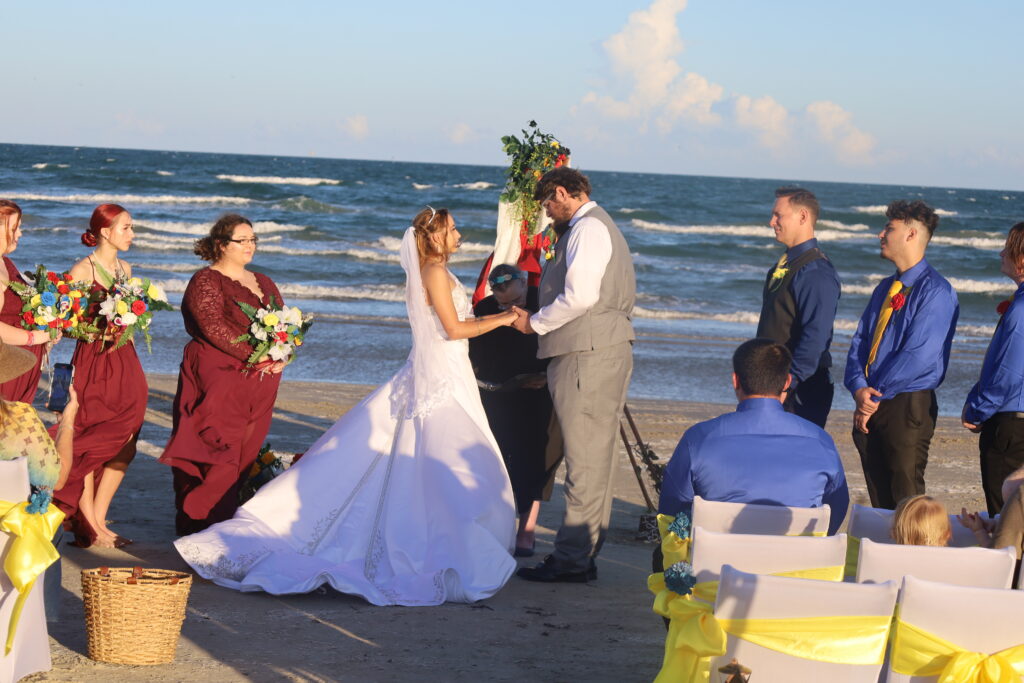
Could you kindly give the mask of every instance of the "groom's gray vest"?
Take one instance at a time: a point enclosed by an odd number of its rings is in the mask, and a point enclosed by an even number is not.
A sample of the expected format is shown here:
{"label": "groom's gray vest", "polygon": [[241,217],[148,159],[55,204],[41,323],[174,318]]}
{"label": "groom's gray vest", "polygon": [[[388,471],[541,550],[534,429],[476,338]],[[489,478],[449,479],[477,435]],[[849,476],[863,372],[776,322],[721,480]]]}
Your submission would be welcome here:
{"label": "groom's gray vest", "polygon": [[[627,243],[612,219],[603,208],[596,205],[583,215],[601,221],[607,228],[612,245],[612,254],[601,281],[599,301],[580,316],[559,328],[539,336],[538,358],[547,358],[575,352],[607,347],[635,339],[631,318],[635,297],[635,275],[632,260]],[[539,303],[542,308],[550,304],[564,291],[567,271],[566,246],[571,229],[559,239],[556,245],[554,259],[544,267],[539,290]]]}

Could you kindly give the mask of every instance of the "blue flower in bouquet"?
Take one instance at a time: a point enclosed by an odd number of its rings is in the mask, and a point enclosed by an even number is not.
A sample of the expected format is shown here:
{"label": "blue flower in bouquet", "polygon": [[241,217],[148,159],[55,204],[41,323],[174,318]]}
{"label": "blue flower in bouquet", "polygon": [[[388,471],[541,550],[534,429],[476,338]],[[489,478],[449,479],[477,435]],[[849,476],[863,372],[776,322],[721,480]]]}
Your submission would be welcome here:
{"label": "blue flower in bouquet", "polygon": [[32,493],[29,498],[29,504],[26,509],[27,512],[33,514],[44,514],[47,510],[51,502],[52,498],[50,491],[42,489]]}
{"label": "blue flower in bouquet", "polygon": [[681,539],[685,539],[690,537],[691,523],[689,517],[681,511],[675,518],[673,522],[668,527],[668,531],[675,534]]}
{"label": "blue flower in bouquet", "polygon": [[665,584],[668,589],[680,595],[688,595],[692,593],[693,589],[697,582],[692,566],[687,562],[684,561],[676,563],[665,569],[664,574]]}
{"label": "blue flower in bouquet", "polygon": [[56,303],[56,297],[54,293],[49,291],[46,291],[41,294],[40,300],[43,305],[48,306],[54,306]]}

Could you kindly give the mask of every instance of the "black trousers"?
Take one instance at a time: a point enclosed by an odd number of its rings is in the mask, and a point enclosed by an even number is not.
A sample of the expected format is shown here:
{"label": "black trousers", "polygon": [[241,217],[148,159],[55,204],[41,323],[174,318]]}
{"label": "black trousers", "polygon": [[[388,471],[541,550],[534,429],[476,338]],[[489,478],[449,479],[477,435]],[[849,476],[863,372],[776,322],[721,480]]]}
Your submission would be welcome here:
{"label": "black trousers", "polygon": [[820,368],[812,375],[798,385],[796,391],[788,394],[784,404],[784,409],[817,425],[824,429],[831,408],[834,394],[834,387],[829,368]]}
{"label": "black trousers", "polygon": [[1019,413],[996,413],[983,423],[979,441],[981,476],[989,515],[993,516],[1001,511],[1004,503],[1001,490],[1004,479],[1024,464],[1024,417],[1018,417]]}
{"label": "black trousers", "polygon": [[869,434],[853,429],[853,441],[859,453],[872,506],[877,508],[894,509],[903,498],[925,493],[924,473],[927,464],[929,444],[935,429],[937,414],[937,403],[933,389],[898,394],[891,399],[883,401],[867,423]]}

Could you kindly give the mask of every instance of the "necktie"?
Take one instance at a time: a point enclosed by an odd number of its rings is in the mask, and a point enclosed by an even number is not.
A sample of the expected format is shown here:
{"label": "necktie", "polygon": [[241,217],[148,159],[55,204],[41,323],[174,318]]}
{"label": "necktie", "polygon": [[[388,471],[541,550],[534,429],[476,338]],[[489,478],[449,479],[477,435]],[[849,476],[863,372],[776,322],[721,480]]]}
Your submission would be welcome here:
{"label": "necktie", "polygon": [[874,363],[880,343],[891,317],[893,311],[892,304],[892,299],[902,289],[903,285],[899,280],[894,280],[888,291],[885,301],[882,306],[875,328],[870,351],[867,363],[865,367],[865,378],[869,373],[869,367]]}

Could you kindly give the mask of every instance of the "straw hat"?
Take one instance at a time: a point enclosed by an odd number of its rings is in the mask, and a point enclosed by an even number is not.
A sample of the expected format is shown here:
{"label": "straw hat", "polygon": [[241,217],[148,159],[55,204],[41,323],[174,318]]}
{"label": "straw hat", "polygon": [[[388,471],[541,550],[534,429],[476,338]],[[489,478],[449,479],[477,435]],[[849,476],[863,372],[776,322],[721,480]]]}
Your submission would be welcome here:
{"label": "straw hat", "polygon": [[35,364],[37,360],[34,354],[24,349],[0,342],[0,384],[16,378],[28,372]]}

